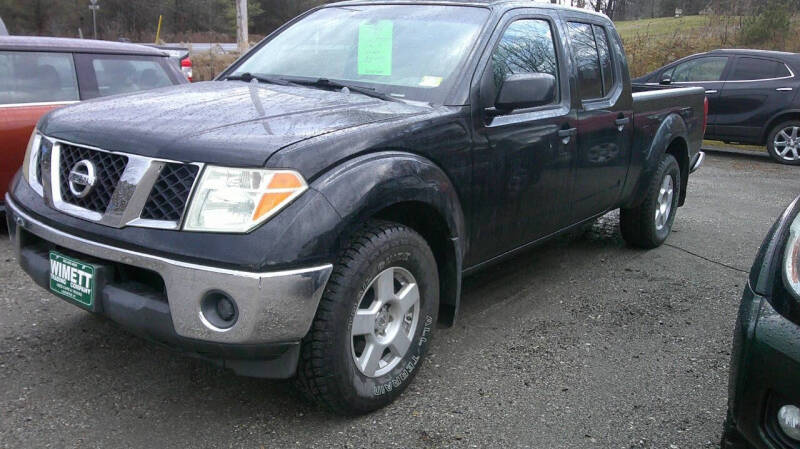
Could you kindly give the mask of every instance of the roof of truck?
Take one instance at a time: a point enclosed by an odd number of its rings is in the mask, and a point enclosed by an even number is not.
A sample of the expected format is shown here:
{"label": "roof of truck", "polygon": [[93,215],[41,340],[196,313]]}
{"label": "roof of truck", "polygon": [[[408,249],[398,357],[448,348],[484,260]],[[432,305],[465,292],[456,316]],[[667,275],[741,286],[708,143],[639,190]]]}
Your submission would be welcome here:
{"label": "roof of truck", "polygon": [[166,56],[166,53],[158,49],[141,45],[119,42],[83,39],[28,36],[0,36],[0,49],[5,50],[30,51],[55,51],[89,53],[138,55],[145,56]]}
{"label": "roof of truck", "polygon": [[434,4],[464,6],[471,6],[482,5],[506,9],[510,9],[522,7],[532,7],[536,8],[577,12],[600,17],[607,18],[605,14],[586,9],[540,2],[535,2],[532,0],[418,0],[414,1],[402,0],[350,0],[329,4],[324,6],[333,6],[349,4]]}

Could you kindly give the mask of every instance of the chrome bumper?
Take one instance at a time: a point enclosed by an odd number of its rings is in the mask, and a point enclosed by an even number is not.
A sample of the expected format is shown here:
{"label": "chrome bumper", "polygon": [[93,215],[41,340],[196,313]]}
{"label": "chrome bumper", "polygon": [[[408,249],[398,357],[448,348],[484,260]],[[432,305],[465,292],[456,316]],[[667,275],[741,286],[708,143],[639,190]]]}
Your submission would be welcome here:
{"label": "chrome bumper", "polygon": [[693,173],[699,169],[702,165],[704,161],[705,157],[705,153],[701,151],[700,151],[695,158],[692,165],[690,169],[690,173]]}
{"label": "chrome bumper", "polygon": [[[188,263],[119,248],[79,238],[41,223],[20,210],[7,194],[5,202],[15,221],[15,230],[11,236],[18,254],[21,250],[23,230],[61,247],[96,258],[151,270],[159,274],[165,283],[169,308],[175,331],[181,337],[216,343],[241,344],[256,344],[298,341],[307,333],[315,316],[320,299],[332,270],[331,264],[288,271],[260,273],[238,271]],[[212,291],[223,291],[236,301],[239,314],[237,322],[229,329],[219,329],[207,322],[201,311],[201,303],[206,294]]]}

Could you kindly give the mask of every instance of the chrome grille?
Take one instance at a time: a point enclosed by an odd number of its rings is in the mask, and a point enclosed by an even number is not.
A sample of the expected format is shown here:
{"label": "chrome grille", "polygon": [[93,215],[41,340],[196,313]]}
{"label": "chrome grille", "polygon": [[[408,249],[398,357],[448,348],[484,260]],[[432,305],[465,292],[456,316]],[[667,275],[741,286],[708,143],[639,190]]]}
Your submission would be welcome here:
{"label": "chrome grille", "polygon": [[[61,145],[59,168],[61,196],[64,202],[68,203],[81,208],[100,213],[104,213],[107,209],[114,193],[128,162],[128,158],[118,154],[98,151],[82,147],[70,145]],[[75,164],[83,160],[89,160],[96,166],[97,183],[87,196],[79,198],[72,194],[69,187],[69,175]]]}
{"label": "chrome grille", "polygon": [[[121,228],[129,226],[175,230],[180,229],[181,221],[196,180],[204,165],[200,163],[185,164],[181,162],[154,158],[127,153],[113,152],[44,136],[35,156],[36,164],[31,164],[29,171],[32,187],[40,193],[51,207],[64,213],[106,226]],[[77,191],[85,192],[85,196],[81,197],[71,192],[69,176],[80,161],[88,161],[92,164],[79,164],[77,173],[89,176],[84,172],[90,165],[94,182],[88,192],[82,190],[79,175],[75,174],[78,184]]]}
{"label": "chrome grille", "polygon": [[141,218],[150,220],[171,221],[179,221],[183,215],[186,206],[199,169],[196,165],[169,163],[163,167],[142,211]]}

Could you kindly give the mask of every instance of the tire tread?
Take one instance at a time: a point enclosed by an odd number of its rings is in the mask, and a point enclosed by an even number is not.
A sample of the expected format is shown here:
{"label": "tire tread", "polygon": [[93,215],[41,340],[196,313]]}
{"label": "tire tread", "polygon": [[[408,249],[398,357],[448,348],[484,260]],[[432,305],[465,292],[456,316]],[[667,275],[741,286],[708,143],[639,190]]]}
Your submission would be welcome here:
{"label": "tire tread", "polygon": [[[655,218],[651,206],[656,200],[664,174],[673,166],[678,167],[677,160],[670,154],[664,154],[658,166],[650,180],[644,201],[639,206],[632,208],[621,208],[620,213],[620,229],[624,240],[630,245],[645,249],[652,249],[662,245],[663,241],[659,240],[654,231],[655,227]],[[681,186],[680,172],[678,168],[677,173],[678,178],[675,183],[675,196],[679,198]],[[673,216],[678,211],[673,209]]]}
{"label": "tire tread", "polygon": [[423,238],[406,226],[396,223],[371,219],[359,230],[353,234],[339,255],[336,263],[318,307],[317,313],[309,332],[301,343],[301,354],[296,379],[297,388],[308,398],[317,402],[330,411],[338,414],[349,415],[361,414],[339,400],[342,396],[335,381],[333,372],[328,365],[325,357],[326,345],[332,341],[337,330],[336,308],[342,306],[337,299],[341,290],[345,289],[350,276],[356,271],[356,266],[363,255],[379,249],[378,242],[389,240],[395,235],[407,236],[410,234],[417,237],[424,243]]}

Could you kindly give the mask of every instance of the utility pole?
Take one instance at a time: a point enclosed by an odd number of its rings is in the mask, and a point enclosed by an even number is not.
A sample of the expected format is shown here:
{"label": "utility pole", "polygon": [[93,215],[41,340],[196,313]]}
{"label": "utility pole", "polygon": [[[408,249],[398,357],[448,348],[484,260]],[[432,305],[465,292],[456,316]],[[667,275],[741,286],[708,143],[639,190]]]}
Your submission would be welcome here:
{"label": "utility pole", "polygon": [[89,9],[92,10],[93,24],[93,39],[97,40],[97,32],[96,11],[99,9],[98,0],[90,0],[90,2]]}
{"label": "utility pole", "polygon": [[242,52],[246,51],[249,46],[249,41],[248,22],[249,22],[247,6],[247,0],[235,0],[236,4],[237,34],[237,42],[239,51]]}

